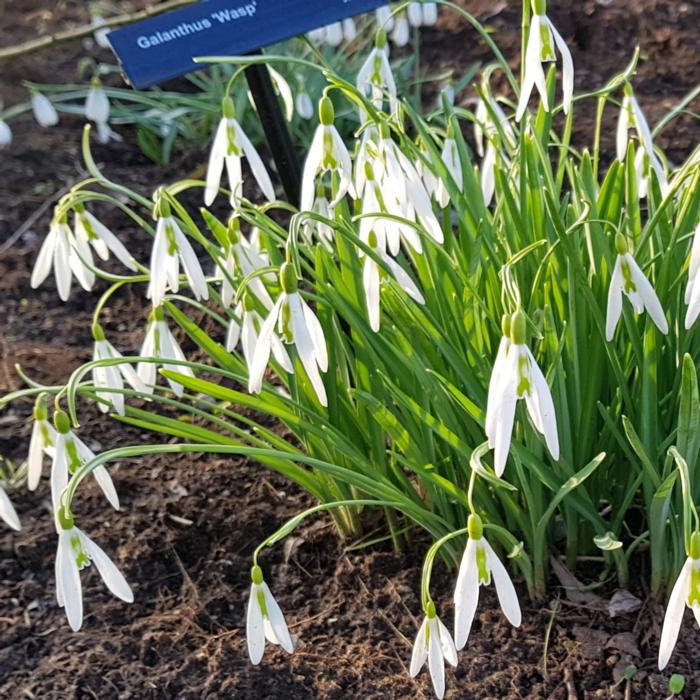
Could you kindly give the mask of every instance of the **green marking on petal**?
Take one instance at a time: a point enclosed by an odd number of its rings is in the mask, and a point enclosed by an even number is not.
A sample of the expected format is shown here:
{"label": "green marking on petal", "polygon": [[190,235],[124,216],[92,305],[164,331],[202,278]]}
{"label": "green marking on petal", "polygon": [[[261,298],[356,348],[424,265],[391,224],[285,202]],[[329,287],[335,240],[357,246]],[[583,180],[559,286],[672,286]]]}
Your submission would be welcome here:
{"label": "green marking on petal", "polygon": [[268,619],[268,613],[263,589],[258,589],[256,592],[258,604],[260,608],[262,614],[264,618]]}
{"label": "green marking on petal", "polygon": [[178,253],[178,248],[175,236],[174,227],[172,223],[168,221],[165,226],[165,232],[166,238],[168,242],[168,253],[170,256],[174,256]]}
{"label": "green marking on petal", "polygon": [[73,551],[76,564],[80,571],[90,565],[90,559],[83,547],[80,537],[76,534],[73,534],[70,539],[70,544]]}
{"label": "green marking on petal", "polygon": [[66,450],[68,457],[68,468],[70,473],[73,474],[79,469],[82,464],[82,461],[79,456],[76,444],[72,439],[66,440]]}
{"label": "green marking on petal", "polygon": [[545,62],[556,61],[551,32],[549,26],[544,21],[540,21],[540,28],[541,50],[540,57],[541,61]]}
{"label": "green marking on petal", "polygon": [[526,355],[521,355],[518,359],[518,370],[519,382],[517,388],[517,395],[521,398],[525,395],[530,393],[531,389],[531,385],[529,377],[529,361]]}
{"label": "green marking on petal", "polygon": [[476,554],[476,559],[479,583],[485,585],[489,585],[490,581],[490,574],[487,565],[487,557],[485,548],[481,547],[477,547]]}
{"label": "green marking on petal", "polygon": [[692,607],[695,606],[700,606],[700,569],[693,565],[691,569],[690,580],[690,592],[688,598],[688,605]]}
{"label": "green marking on petal", "polygon": [[624,284],[624,290],[626,294],[630,294],[637,291],[637,287],[632,278],[632,271],[629,263],[624,259],[621,264],[621,271],[623,276]]}

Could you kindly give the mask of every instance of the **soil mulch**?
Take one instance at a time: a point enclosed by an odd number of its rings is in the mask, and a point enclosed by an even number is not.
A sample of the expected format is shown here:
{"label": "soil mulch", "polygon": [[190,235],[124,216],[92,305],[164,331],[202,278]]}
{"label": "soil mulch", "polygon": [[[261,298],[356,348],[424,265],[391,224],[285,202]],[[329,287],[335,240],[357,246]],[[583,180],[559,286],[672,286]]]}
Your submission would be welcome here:
{"label": "soil mulch", "polygon": [[[113,557],[134,588],[136,602],[130,606],[110,597],[94,569],[83,572],[86,614],[82,631],[72,634],[54,598],[53,563],[56,542],[50,515],[47,479],[33,495],[20,491],[12,495],[24,526],[18,535],[0,527],[0,698],[135,700],[261,698],[293,700],[311,698],[432,698],[427,672],[412,680],[408,675],[411,645],[420,620],[420,567],[428,542],[418,531],[406,551],[396,554],[385,543],[361,550],[339,540],[328,517],[313,518],[261,559],[267,578],[300,644],[292,657],[270,646],[260,667],[251,667],[246,654],[244,628],[251,553],[257,544],[286,519],[313,503],[299,488],[249,460],[195,455],[169,456],[119,462],[110,467],[123,505],[120,514],[111,510],[92,483],[86,483],[77,502],[77,523]],[[485,591],[472,635],[456,672],[448,671],[448,698],[474,698],[478,700],[632,698],[643,700],[665,698],[668,676],[656,672],[655,658],[663,609],[652,601],[612,620],[607,610],[608,587],[586,603],[571,601],[564,590],[553,583],[552,599],[541,605],[525,604],[522,628],[512,629],[500,613],[492,590]],[[15,362],[39,381],[60,383],[90,355],[90,318],[96,295],[74,291],[68,304],[59,303],[50,282],[33,292],[28,284],[30,270],[47,226],[51,202],[63,188],[80,178],[80,121],[64,117],[57,128],[39,131],[29,117],[14,122],[15,144],[4,152],[0,186],[0,246],[13,237],[13,246],[0,249],[0,392],[18,388]],[[649,1],[550,1],[552,17],[573,48],[578,91],[598,86],[624,66],[637,42],[643,51],[635,87],[652,124],[700,81],[699,3]],[[207,149],[178,156],[169,168],[156,167],[139,153],[129,133],[125,143],[95,148],[96,156],[115,180],[123,179],[144,193],[202,163]],[[0,90],[7,104],[21,99],[20,80],[72,81],[77,59],[87,51],[78,43],[2,66]],[[84,20],[83,4],[31,0],[3,10],[0,45],[8,45],[54,26]],[[472,31],[446,11],[438,28],[425,32],[424,60],[433,70],[490,59]],[[128,352],[139,348],[147,315],[136,290],[120,296],[106,313],[105,329],[118,347]],[[474,0],[462,4],[486,20],[505,55],[517,65],[520,41],[517,2]],[[159,440],[103,417],[86,405],[81,411],[81,435],[95,450]],[[23,402],[0,413],[0,454],[21,462],[27,451],[31,405]],[[688,698],[700,697],[700,673],[696,661],[700,636],[689,616],[669,671],[686,674]],[[698,141],[698,123],[684,116],[657,139],[671,159],[682,160]],[[443,619],[450,625],[453,575],[436,566],[434,592]],[[149,244],[127,227],[126,242],[146,261]],[[589,142],[594,106],[574,135],[582,143]],[[121,227],[124,218],[105,210],[106,222]],[[644,599],[644,577],[633,582],[633,592]],[[25,227],[23,222],[46,206],[46,211]],[[611,149],[612,128],[603,143]]]}

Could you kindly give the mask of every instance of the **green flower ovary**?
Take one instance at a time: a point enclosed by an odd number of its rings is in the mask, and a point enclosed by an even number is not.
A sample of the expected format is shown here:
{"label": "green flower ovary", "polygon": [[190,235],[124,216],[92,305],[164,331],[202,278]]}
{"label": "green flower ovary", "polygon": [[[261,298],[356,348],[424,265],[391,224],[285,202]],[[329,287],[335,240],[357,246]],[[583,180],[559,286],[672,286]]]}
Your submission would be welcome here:
{"label": "green flower ovary", "polygon": [[632,278],[632,272],[630,267],[627,261],[623,260],[621,264],[621,270],[624,282],[624,290],[626,294],[630,294],[637,291],[637,287]]}
{"label": "green flower ovary", "polygon": [[688,605],[692,607],[695,606],[700,606],[700,568],[696,568],[695,564],[692,565],[690,577],[690,591],[688,597]]}
{"label": "green flower ovary", "polygon": [[79,536],[76,534],[71,536],[70,541],[71,548],[73,551],[76,564],[79,570],[81,570],[90,565],[90,559],[83,547]]}
{"label": "green flower ovary", "polygon": [[68,468],[70,473],[73,474],[81,467],[82,463],[74,440],[67,440],[65,444],[68,457]]}
{"label": "green flower ovary", "polygon": [[480,584],[489,585],[490,583],[490,574],[487,565],[487,556],[485,548],[479,546],[476,551],[476,561],[478,573],[478,580]]}
{"label": "green flower ovary", "polygon": [[518,372],[519,382],[517,388],[517,395],[521,398],[525,395],[530,393],[531,385],[529,375],[529,360],[525,355],[521,355],[518,359]]}

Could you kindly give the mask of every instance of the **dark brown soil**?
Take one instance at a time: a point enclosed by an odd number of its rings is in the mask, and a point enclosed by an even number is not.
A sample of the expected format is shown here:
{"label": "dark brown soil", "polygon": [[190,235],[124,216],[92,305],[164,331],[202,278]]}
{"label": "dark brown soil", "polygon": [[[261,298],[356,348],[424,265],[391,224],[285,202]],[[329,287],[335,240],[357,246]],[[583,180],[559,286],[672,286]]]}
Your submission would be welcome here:
{"label": "dark brown soil", "polygon": [[[411,644],[420,620],[419,588],[421,560],[428,543],[420,533],[406,553],[396,554],[385,545],[352,552],[339,542],[328,518],[317,518],[262,558],[267,578],[301,643],[293,656],[269,648],[260,668],[249,666],[243,632],[251,552],[261,539],[312,501],[282,478],[249,461],[194,455],[125,461],[111,467],[123,506],[116,515],[88,483],[78,499],[78,523],[113,556],[133,586],[137,602],[130,606],[111,598],[94,571],[83,572],[87,618],[80,633],[71,633],[54,597],[53,564],[55,538],[48,510],[48,486],[45,480],[35,494],[12,493],[24,526],[18,535],[0,526],[0,699],[184,699],[429,698],[433,696],[425,670],[414,682],[407,673]],[[483,700],[629,698],[665,698],[667,678],[654,670],[662,608],[650,602],[631,615],[610,619],[604,606],[574,604],[555,586],[553,602],[525,609],[523,628],[514,631],[503,619],[489,590],[457,672],[448,672],[448,697]],[[638,41],[644,57],[636,87],[652,123],[700,81],[698,34],[700,3],[616,0],[607,8],[590,1],[550,1],[552,16],[574,48],[578,89],[595,87],[622,68]],[[90,316],[95,296],[74,292],[68,305],[59,304],[49,282],[36,293],[28,288],[29,272],[49,220],[44,212],[0,255],[0,392],[19,386],[14,363],[42,382],[60,382],[90,354]],[[41,132],[28,117],[14,123],[15,145],[4,153],[0,183],[0,247],[34,212],[80,176],[79,121],[64,119],[59,127]],[[126,144],[96,148],[96,155],[112,175],[148,194],[159,182],[180,176],[201,163],[205,153],[191,153],[165,171],[150,164],[127,135]],[[76,44],[1,67],[0,90],[7,103],[21,99],[20,79],[70,80],[84,48]],[[84,4],[32,0],[4,8],[0,44],[8,45],[60,22],[80,21]],[[446,12],[439,30],[427,33],[426,61],[435,67],[488,59],[473,33]],[[108,335],[125,351],[138,349],[146,317],[139,300],[125,294],[109,309]],[[488,21],[505,54],[516,63],[520,40],[517,2],[465,2],[477,14],[495,13]],[[85,406],[81,434],[97,450],[154,439],[103,418]],[[21,461],[28,445],[30,404],[18,404],[0,414],[0,454]],[[700,635],[689,618],[669,671],[687,675],[687,698],[700,698],[700,673],[696,661]],[[658,140],[671,158],[682,159],[698,141],[698,123],[685,117]],[[452,574],[436,569],[434,592],[445,621],[450,623]],[[127,228],[127,242],[146,258],[148,244]],[[631,683],[620,678],[632,663],[638,670]],[[588,139],[590,120],[576,137]],[[634,592],[644,595],[641,579]]]}

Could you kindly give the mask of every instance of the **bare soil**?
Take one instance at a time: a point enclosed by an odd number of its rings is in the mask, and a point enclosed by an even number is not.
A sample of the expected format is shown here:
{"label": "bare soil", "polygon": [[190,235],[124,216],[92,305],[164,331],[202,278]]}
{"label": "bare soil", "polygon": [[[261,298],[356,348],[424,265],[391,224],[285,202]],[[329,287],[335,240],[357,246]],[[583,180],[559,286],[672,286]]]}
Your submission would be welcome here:
{"label": "bare soil", "polygon": [[[269,648],[261,667],[250,667],[245,647],[244,624],[251,552],[261,539],[312,501],[293,485],[249,460],[192,455],[124,461],[110,468],[122,501],[121,513],[110,511],[90,483],[78,498],[78,522],[113,557],[135,589],[136,602],[130,606],[113,599],[92,570],[83,573],[87,617],[80,633],[72,633],[55,601],[53,576],[54,538],[46,479],[35,494],[12,494],[24,527],[18,535],[0,527],[0,698],[152,700],[191,699],[429,698],[433,695],[425,671],[413,681],[407,671],[412,640],[420,620],[420,566],[428,541],[417,532],[409,550],[396,554],[386,544],[355,551],[339,540],[328,518],[312,520],[262,559],[267,577],[300,643],[294,656]],[[487,590],[458,671],[448,671],[448,697],[483,700],[628,698],[663,699],[668,677],[654,670],[662,609],[650,601],[633,613],[610,619],[605,601],[615,591],[604,587],[596,603],[573,603],[554,582],[551,602],[525,606],[523,627],[513,630],[499,612],[493,592]],[[15,144],[3,152],[0,176],[0,247],[12,238],[12,246],[0,248],[0,392],[20,387],[15,362],[38,381],[60,383],[90,355],[90,315],[96,296],[74,291],[68,304],[59,303],[50,281],[37,291],[29,289],[29,273],[48,223],[51,201],[81,175],[79,120],[64,118],[58,127],[40,131],[29,117],[14,122]],[[606,7],[592,0],[550,1],[551,15],[574,50],[578,91],[598,86],[625,65],[638,42],[643,56],[635,86],[652,124],[700,81],[700,3],[651,0],[615,0]],[[161,182],[181,176],[204,161],[205,151],[184,154],[167,169],[156,167],[138,152],[131,134],[124,143],[95,148],[97,157],[111,175],[148,194]],[[0,66],[0,91],[7,104],[23,99],[20,81],[71,81],[78,58],[95,50],[78,43]],[[85,19],[84,3],[31,0],[4,4],[0,46]],[[491,60],[475,33],[446,11],[437,29],[425,32],[424,60],[434,69]],[[462,3],[487,22],[504,53],[517,67],[520,43],[518,2],[475,0]],[[140,300],[128,292],[107,309],[106,330],[117,346],[128,352],[140,347],[146,313]],[[81,434],[95,450],[154,440],[84,407]],[[20,461],[27,451],[30,403],[15,405],[0,414],[0,454]],[[700,634],[688,618],[669,671],[686,674],[688,698],[700,698],[700,673],[696,661]],[[698,122],[683,116],[657,140],[672,160],[682,160],[698,141]],[[436,599],[448,624],[453,575],[438,569],[434,575]],[[146,259],[149,244],[127,227],[126,242]],[[590,140],[592,113],[577,126],[576,138],[582,143]],[[120,215],[104,211],[107,222],[123,228]],[[644,577],[640,575],[633,592],[644,599]],[[638,669],[631,682],[622,677],[630,664]],[[612,133],[605,133],[605,146],[612,147]]]}

